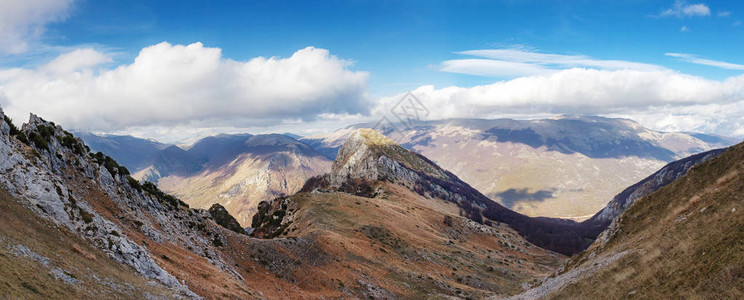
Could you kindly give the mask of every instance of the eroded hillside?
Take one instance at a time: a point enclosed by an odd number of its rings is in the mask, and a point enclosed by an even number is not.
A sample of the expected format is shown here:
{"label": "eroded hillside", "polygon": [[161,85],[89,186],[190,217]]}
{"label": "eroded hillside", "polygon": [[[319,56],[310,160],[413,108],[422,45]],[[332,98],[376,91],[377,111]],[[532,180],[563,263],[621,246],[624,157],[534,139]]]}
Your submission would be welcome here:
{"label": "eroded hillside", "polygon": [[538,297],[561,298],[624,298],[629,297],[652,298],[689,298],[712,299],[717,298],[738,299],[744,297],[744,229],[742,212],[744,200],[744,143],[730,148],[718,156],[690,169],[687,174],[657,191],[635,201],[628,210],[621,214],[588,250],[573,258],[557,277],[548,279],[539,287],[518,297],[531,300]]}

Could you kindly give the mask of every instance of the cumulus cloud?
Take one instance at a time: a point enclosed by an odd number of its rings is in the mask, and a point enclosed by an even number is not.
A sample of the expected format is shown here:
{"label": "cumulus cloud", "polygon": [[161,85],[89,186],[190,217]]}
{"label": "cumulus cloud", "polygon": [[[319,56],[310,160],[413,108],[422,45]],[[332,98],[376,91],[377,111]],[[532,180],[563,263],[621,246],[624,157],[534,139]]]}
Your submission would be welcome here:
{"label": "cumulus cloud", "polygon": [[15,54],[22,53],[28,50],[29,44],[41,36],[44,31],[46,25],[52,22],[64,20],[67,16],[73,0],[26,0],[22,1],[6,0],[0,0],[0,52]]}
{"label": "cumulus cloud", "polygon": [[99,65],[112,61],[107,55],[91,49],[80,49],[60,56],[49,63],[34,69],[19,68],[0,70],[0,103],[9,115],[25,119],[30,111],[74,129],[108,131],[117,131],[129,127],[199,124],[243,126],[276,123],[286,119],[309,120],[322,113],[353,114],[367,112],[366,91],[367,72],[351,71],[352,62],[332,56],[328,50],[310,47],[299,50],[287,58],[259,57],[244,61],[236,61],[222,57],[220,48],[208,48],[197,42],[189,45],[174,45],[165,42],[142,49],[132,63],[104,69]]}
{"label": "cumulus cloud", "polygon": [[551,73],[568,68],[590,68],[604,70],[663,70],[664,68],[657,65],[619,60],[606,60],[596,59],[583,55],[569,55],[542,53],[516,48],[509,49],[494,49],[472,50],[456,52],[458,54],[479,57],[475,59],[459,59],[443,61],[440,70],[447,72],[472,75],[502,77],[533,75]]}
{"label": "cumulus cloud", "polygon": [[677,0],[672,7],[665,10],[661,13],[661,16],[689,17],[700,16],[708,16],[711,14],[710,9],[707,5],[703,3],[693,4],[689,4],[685,1],[681,0]]}
{"label": "cumulus cloud", "polygon": [[[739,129],[744,106],[744,75],[720,81],[711,80],[667,70],[644,71],[640,70],[602,70],[582,68],[572,68],[545,75],[527,76],[486,85],[470,87],[448,87],[437,89],[432,86],[421,86],[412,92],[430,111],[430,119],[457,118],[492,118],[508,116],[512,117],[542,115],[578,114],[625,115],[645,120],[643,124],[656,129],[695,130],[725,134],[735,134]],[[381,100],[373,112],[377,114],[385,114],[403,95],[395,95]],[[660,123],[659,115],[671,115],[668,123]],[[707,113],[696,114],[704,107]],[[682,122],[686,118],[696,120]]]}
{"label": "cumulus cloud", "polygon": [[691,54],[679,53],[665,53],[665,55],[672,57],[678,58],[682,61],[690,63],[711,66],[716,67],[724,69],[735,70],[744,70],[744,65],[740,64],[736,64],[722,61],[713,60],[702,58],[696,55]]}

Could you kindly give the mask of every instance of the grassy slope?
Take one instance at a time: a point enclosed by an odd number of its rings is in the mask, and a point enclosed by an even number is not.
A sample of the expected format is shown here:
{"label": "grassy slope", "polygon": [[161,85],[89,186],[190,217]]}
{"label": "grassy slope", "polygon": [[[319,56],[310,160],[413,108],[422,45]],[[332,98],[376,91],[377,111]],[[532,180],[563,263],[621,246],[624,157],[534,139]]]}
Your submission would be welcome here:
{"label": "grassy slope", "polygon": [[593,260],[586,257],[596,248],[598,256],[630,250],[629,254],[595,274],[569,286],[552,297],[559,298],[622,298],[631,296],[645,298],[744,298],[744,205],[744,144],[739,144],[718,157],[692,169],[687,175],[664,188],[640,200],[622,216],[618,232],[603,249],[597,249],[597,244],[572,261],[582,264],[590,264]]}
{"label": "grassy slope", "polygon": [[[4,190],[0,190],[0,298],[87,299],[113,298],[126,299],[145,298],[147,294],[165,296],[170,296],[174,294],[159,283],[151,284],[132,269],[113,260],[76,236],[38,217],[32,212],[22,206]],[[49,259],[48,267],[37,260],[23,255],[17,255],[16,245],[23,245],[32,251]],[[50,272],[54,268],[59,268],[81,282],[73,285],[67,284],[53,276]],[[102,282],[110,282],[109,286]]]}
{"label": "grassy slope", "polygon": [[[308,270],[300,270],[292,277],[299,277],[303,281],[318,281],[317,288],[325,281],[336,282],[336,286],[325,286],[338,294],[326,290],[320,294],[341,296],[348,292],[357,295],[366,293],[356,278],[366,278],[369,283],[392,292],[394,298],[428,298],[445,295],[481,298],[492,294],[511,295],[522,290],[521,284],[527,282],[535,283],[537,279],[555,269],[565,257],[531,245],[506,226],[495,226],[499,236],[480,234],[462,227],[457,207],[452,203],[422,197],[404,188],[390,184],[384,184],[385,194],[374,198],[359,197],[341,193],[314,194],[301,193],[291,197],[298,205],[295,222],[288,228],[289,236],[319,236],[314,246],[328,254],[328,262]],[[444,225],[445,215],[454,218],[453,226]],[[317,258],[305,257],[303,263],[311,262]]]}

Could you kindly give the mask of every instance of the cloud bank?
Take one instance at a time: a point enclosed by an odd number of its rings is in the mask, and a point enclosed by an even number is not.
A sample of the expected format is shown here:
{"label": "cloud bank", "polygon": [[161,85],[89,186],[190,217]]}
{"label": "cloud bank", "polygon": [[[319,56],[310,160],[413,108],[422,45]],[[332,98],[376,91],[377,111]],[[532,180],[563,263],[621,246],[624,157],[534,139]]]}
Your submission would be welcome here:
{"label": "cloud bank", "polygon": [[299,50],[287,58],[269,57],[258,57],[245,61],[236,61],[222,57],[221,49],[206,47],[199,42],[188,45],[174,45],[164,42],[141,50],[133,62],[112,68],[100,68],[100,64],[111,62],[110,56],[92,49],[80,49],[62,55],[47,64],[34,69],[21,68],[0,70],[0,104],[9,115],[25,119],[28,113],[32,112],[73,129],[105,131],[119,131],[127,127],[162,126],[207,123],[214,125],[244,126],[276,123],[286,119],[309,120],[322,113],[349,114],[366,113],[368,108],[366,97],[367,72],[351,71],[352,62],[332,56],[328,50],[310,47]]}
{"label": "cloud bank", "polygon": [[22,53],[28,50],[29,44],[40,37],[48,23],[65,20],[73,0],[26,0],[22,1],[0,0],[0,52],[14,54]]}
{"label": "cloud bank", "polygon": [[[470,87],[449,87],[437,89],[432,86],[421,86],[412,92],[431,111],[430,119],[461,118],[528,117],[567,114],[590,114],[626,117],[640,121],[645,126],[659,130],[712,132],[727,135],[744,135],[744,75],[729,78],[722,81],[710,80],[669,70],[609,70],[582,68],[570,68],[542,75],[526,76],[485,85]],[[373,112],[382,115],[400,99],[403,94],[382,98]]]}

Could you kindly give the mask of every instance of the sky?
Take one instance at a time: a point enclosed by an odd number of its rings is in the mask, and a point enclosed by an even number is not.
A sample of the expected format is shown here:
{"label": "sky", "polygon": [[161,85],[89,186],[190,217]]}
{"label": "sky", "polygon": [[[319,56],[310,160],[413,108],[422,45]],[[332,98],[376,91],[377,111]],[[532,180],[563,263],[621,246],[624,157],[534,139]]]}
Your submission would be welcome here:
{"label": "sky", "polygon": [[302,135],[323,133],[352,124],[388,117],[398,101],[409,91],[427,108],[427,119],[466,118],[536,118],[572,114],[630,118],[652,129],[666,131],[692,131],[744,137],[744,4],[737,1],[528,1],[230,1],[0,0],[0,107],[15,120],[25,121],[31,112],[73,130],[132,135],[172,142],[220,132],[290,132]]}

